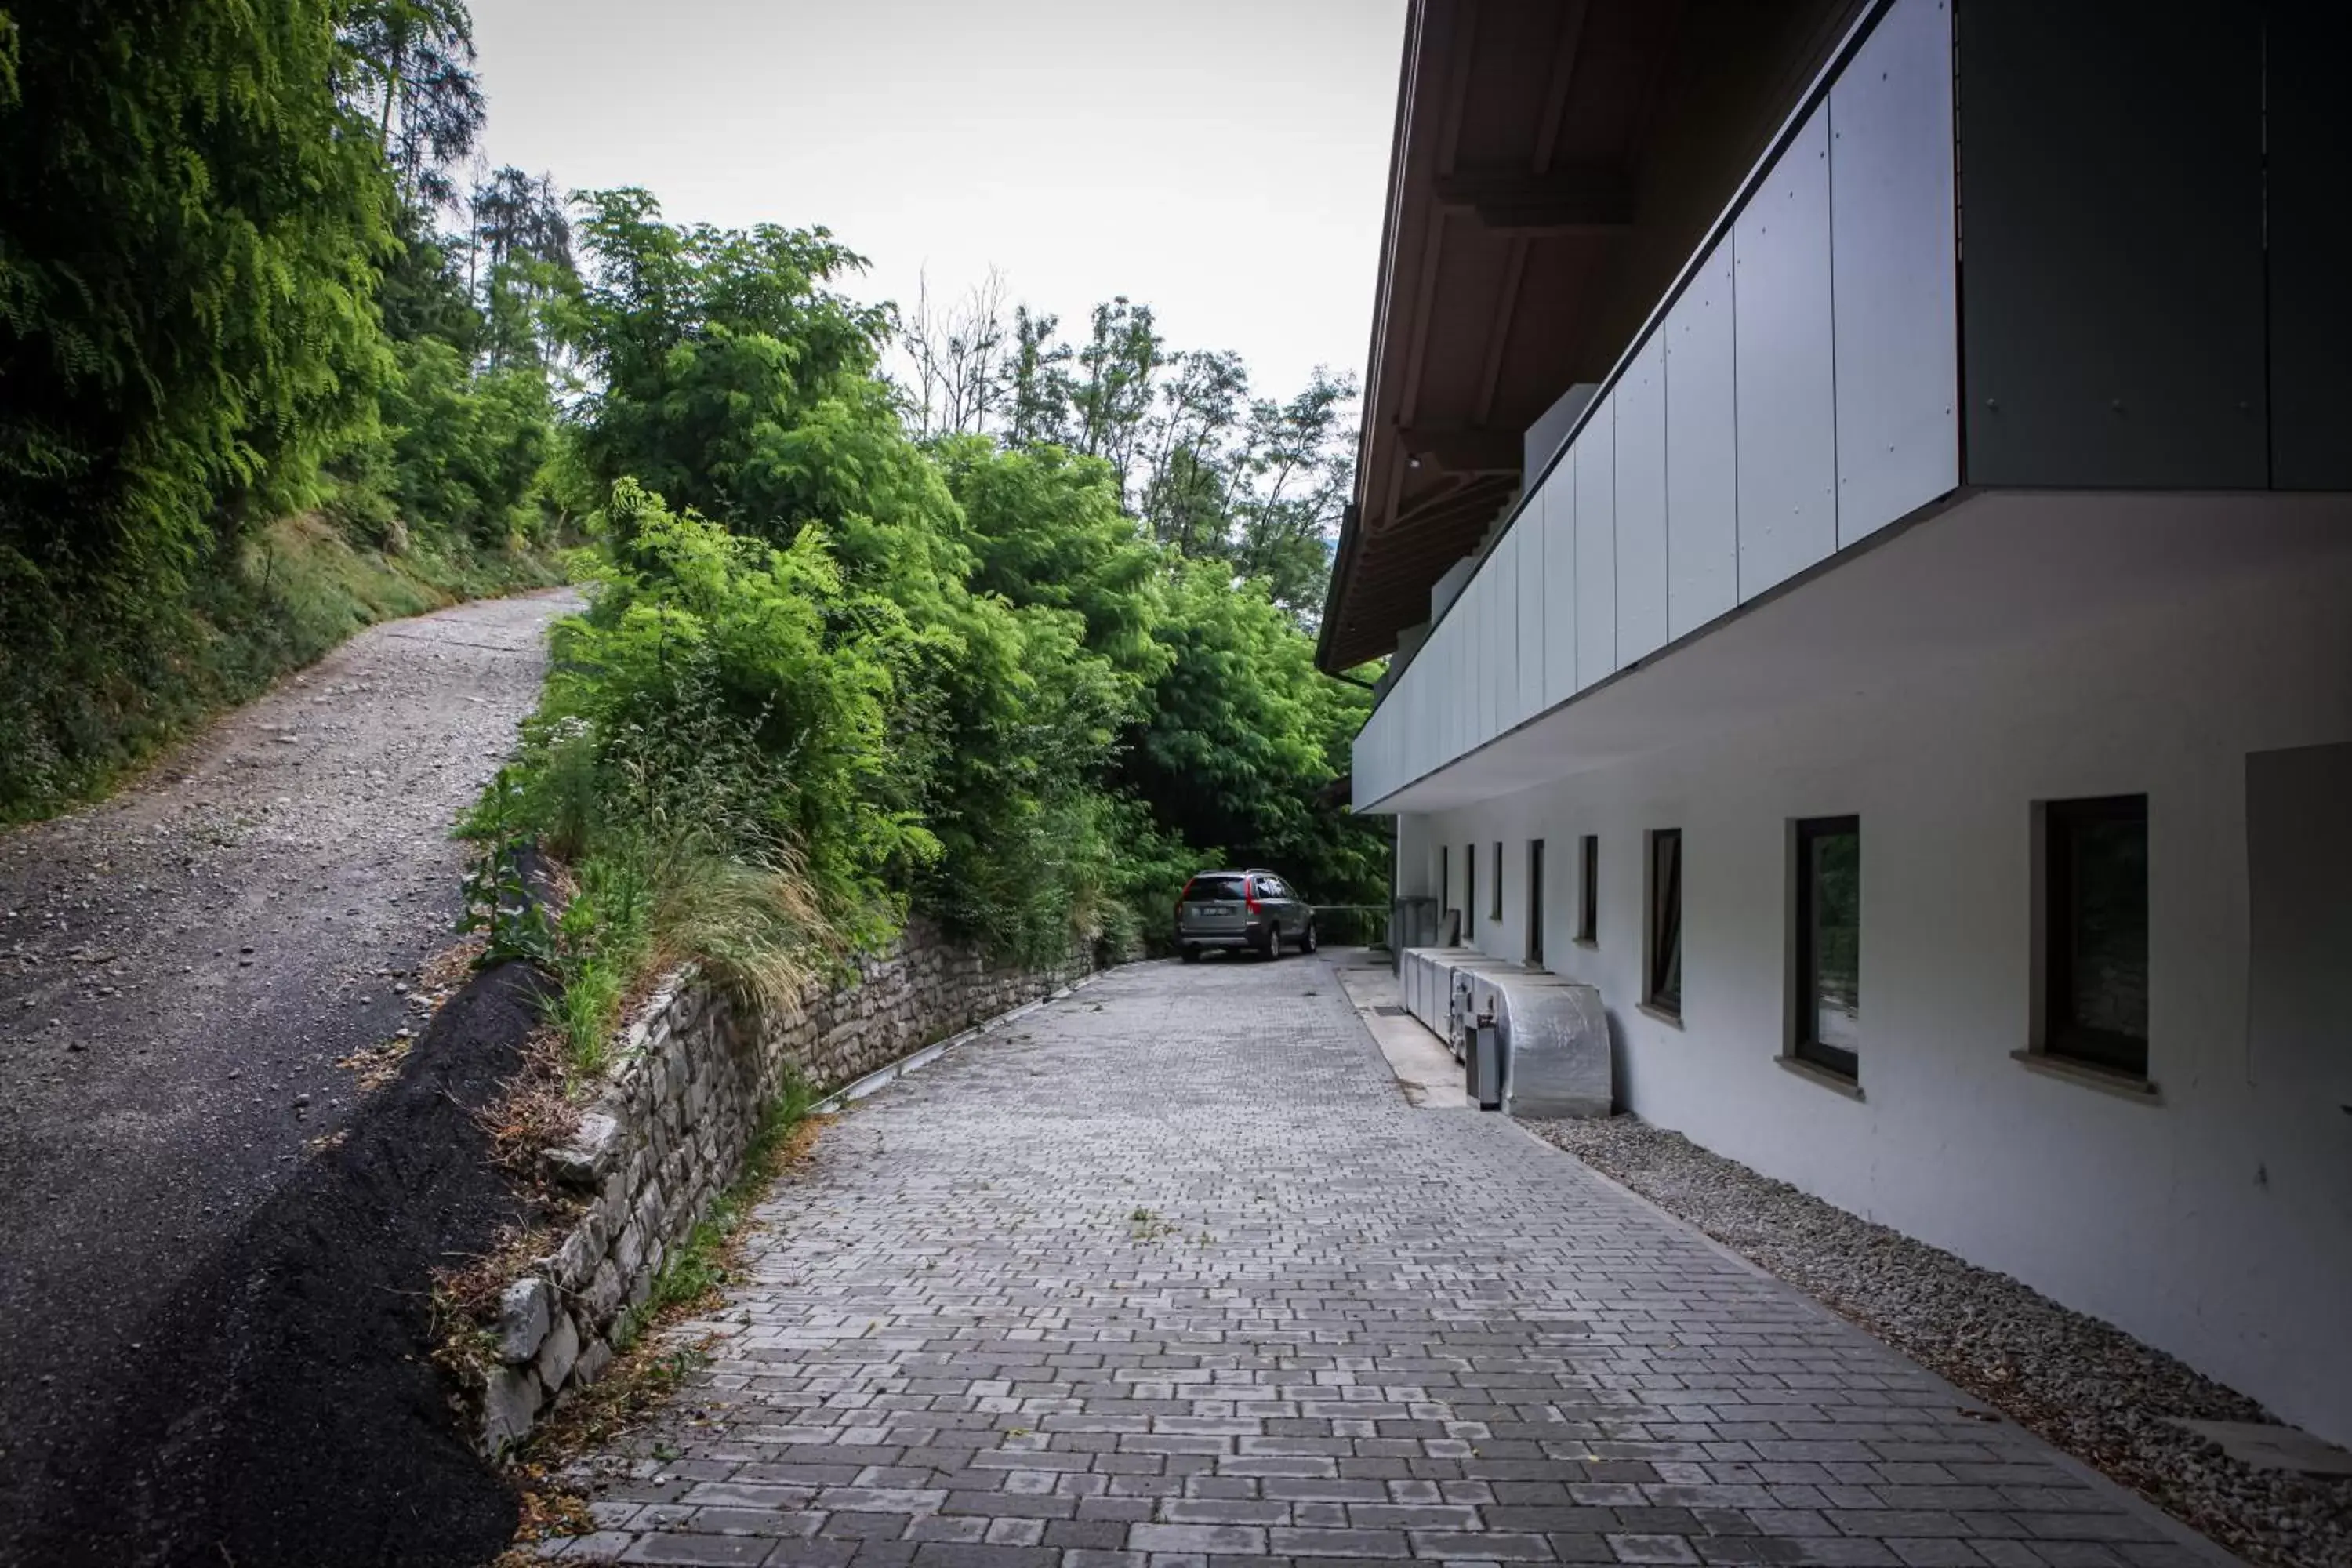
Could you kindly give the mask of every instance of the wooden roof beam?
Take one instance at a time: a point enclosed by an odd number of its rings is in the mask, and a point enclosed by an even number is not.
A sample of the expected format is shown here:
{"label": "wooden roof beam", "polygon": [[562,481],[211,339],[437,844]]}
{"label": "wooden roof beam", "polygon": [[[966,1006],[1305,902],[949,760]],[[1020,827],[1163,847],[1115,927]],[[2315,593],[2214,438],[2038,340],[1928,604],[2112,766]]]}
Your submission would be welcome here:
{"label": "wooden roof beam", "polygon": [[1518,171],[1458,172],[1435,178],[1433,195],[1441,208],[1467,214],[1485,228],[1497,233],[1539,236],[1570,233],[1603,234],[1629,230],[1636,217],[1633,184],[1623,170],[1612,165],[1570,165],[1540,174]]}

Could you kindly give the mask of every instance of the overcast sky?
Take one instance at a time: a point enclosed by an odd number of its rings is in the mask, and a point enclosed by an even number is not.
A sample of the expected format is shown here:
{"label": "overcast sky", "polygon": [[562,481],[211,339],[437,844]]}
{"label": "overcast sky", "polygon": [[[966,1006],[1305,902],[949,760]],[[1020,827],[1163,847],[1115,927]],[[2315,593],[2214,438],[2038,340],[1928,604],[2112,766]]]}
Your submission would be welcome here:
{"label": "overcast sky", "polygon": [[655,191],[673,222],[824,224],[874,264],[856,293],[909,303],[926,269],[934,295],[960,292],[997,266],[1014,298],[1062,315],[1065,337],[1081,332],[1089,305],[1120,292],[1154,306],[1171,347],[1238,350],[1261,393],[1287,395],[1318,362],[1361,375],[1367,345],[1405,0],[472,0],[491,161],[552,174],[564,188],[639,184]]}

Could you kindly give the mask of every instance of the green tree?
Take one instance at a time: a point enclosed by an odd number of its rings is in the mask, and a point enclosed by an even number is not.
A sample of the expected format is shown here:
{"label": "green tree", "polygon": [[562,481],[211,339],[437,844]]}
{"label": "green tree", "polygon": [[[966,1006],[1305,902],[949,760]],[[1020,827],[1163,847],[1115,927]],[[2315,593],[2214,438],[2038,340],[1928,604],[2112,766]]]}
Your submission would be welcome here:
{"label": "green tree", "polygon": [[552,411],[546,383],[534,365],[476,374],[456,348],[434,337],[398,345],[400,374],[386,384],[382,403],[383,434],[390,446],[389,495],[404,518],[455,531],[476,544],[497,547],[530,526],[522,503],[549,453]]}
{"label": "green tree", "polygon": [[1073,420],[1072,445],[1080,452],[1109,461],[1125,496],[1139,458],[1143,425],[1151,406],[1155,381],[1163,362],[1164,345],[1155,328],[1152,310],[1121,296],[1093,309],[1090,340],[1075,353],[1077,371],[1071,383],[1069,405]]}
{"label": "green tree", "polygon": [[1383,825],[1349,815],[1327,797],[1347,767],[1347,745],[1370,708],[1368,692],[1324,679],[1313,668],[1313,644],[1257,580],[1236,583],[1220,561],[1188,561],[1174,574],[1156,635],[1169,648],[1172,662],[1156,685],[1139,737],[1126,759],[1123,779],[1160,821],[1192,846],[1221,846],[1231,862],[1271,865],[1286,871],[1317,902],[1384,902],[1390,837]]}
{"label": "green tree", "polygon": [[578,282],[569,216],[551,174],[531,177],[514,166],[504,166],[476,189],[470,199],[473,247],[480,258],[483,351],[491,368],[527,363],[545,369],[553,361],[561,303],[576,292]]}
{"label": "green tree", "polygon": [[447,171],[471,152],[486,119],[485,102],[474,69],[476,58],[469,12],[463,0],[340,0],[341,49],[333,77],[338,94],[358,113],[373,121],[381,154],[396,177],[403,202],[429,212],[446,205],[457,195]]}
{"label": "green tree", "polygon": [[1073,386],[1067,367],[1076,352],[1069,344],[1055,341],[1059,321],[1055,315],[1034,313],[1024,304],[1014,308],[1012,347],[1005,363],[1006,442],[1023,448],[1045,445],[1066,445]]}
{"label": "green tree", "polygon": [[[30,576],[67,592],[142,593],[211,549],[238,518],[299,502],[319,458],[370,414],[383,360],[374,293],[376,267],[393,250],[392,193],[373,137],[329,89],[341,62],[328,0],[255,0],[230,7],[178,0],[132,0],[104,5],[37,0],[11,7],[19,63],[0,102],[0,604],[26,607]],[[11,643],[29,628],[3,610]]]}

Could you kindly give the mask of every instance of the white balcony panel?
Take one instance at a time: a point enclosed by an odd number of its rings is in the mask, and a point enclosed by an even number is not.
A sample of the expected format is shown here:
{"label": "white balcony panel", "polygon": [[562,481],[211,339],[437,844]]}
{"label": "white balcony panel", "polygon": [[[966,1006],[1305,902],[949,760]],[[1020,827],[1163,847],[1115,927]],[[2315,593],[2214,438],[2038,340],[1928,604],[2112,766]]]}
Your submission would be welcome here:
{"label": "white balcony panel", "polygon": [[1734,386],[1734,291],[1732,245],[1727,240],[1706,257],[1663,325],[1666,358],[1667,628],[1669,638],[1679,638],[1733,608],[1738,601],[1738,463]]}
{"label": "white balcony panel", "polygon": [[1510,562],[1517,550],[1513,533],[1505,533],[1495,542],[1486,562],[1489,662],[1495,691],[1489,736],[1504,733],[1515,721],[1517,689],[1517,609],[1516,590],[1510,577]]}
{"label": "white balcony panel", "polygon": [[[1481,575],[1479,617],[1475,629],[1481,647],[1481,691],[1478,699],[1482,720],[1479,741],[1482,744],[1500,732],[1502,710],[1501,690],[1507,673],[1503,658],[1503,634],[1506,620],[1495,556],[1490,554]],[[1515,614],[1515,600],[1509,609]]]}
{"label": "white balcony panel", "polygon": [[1482,570],[1474,574],[1466,595],[1465,630],[1472,647],[1475,671],[1472,685],[1460,694],[1471,708],[1473,718],[1470,743],[1473,749],[1491,738],[1495,731],[1496,673],[1493,657],[1492,578]]}
{"label": "white balcony panel", "polygon": [[1574,534],[1577,562],[1576,688],[1581,691],[1615,671],[1614,451],[1615,398],[1603,401],[1577,440],[1577,505]]}
{"label": "white balcony panel", "polygon": [[1663,334],[1654,336],[1639,350],[1615,394],[1615,466],[1616,667],[1621,668],[1655,651],[1667,640],[1668,552],[1666,382]]}
{"label": "white balcony panel", "polygon": [[1883,19],[1831,91],[1829,105],[1835,371],[1838,544],[1848,544],[1956,488],[1958,481],[1957,289],[1953,193],[1951,24],[1948,0],[1900,0]]}
{"label": "white balcony panel", "polygon": [[1444,625],[1446,635],[1446,691],[1452,699],[1446,701],[1446,745],[1444,757],[1459,757],[1470,748],[1470,689],[1477,679],[1477,668],[1468,637],[1463,630],[1470,620],[1457,601],[1446,613]]}
{"label": "white balcony panel", "polygon": [[1817,108],[1777,160],[1734,227],[1736,368],[1739,596],[1745,602],[1824,558],[1837,548],[1836,461],[1827,116]]}
{"label": "white balcony panel", "polygon": [[1472,650],[1474,668],[1473,684],[1457,694],[1472,710],[1470,745],[1473,749],[1489,740],[1494,732],[1496,673],[1494,669],[1491,601],[1492,578],[1482,570],[1474,574],[1465,600],[1465,633]]}
{"label": "white balcony panel", "polygon": [[1416,773],[1427,773],[1449,752],[1450,737],[1445,731],[1444,709],[1437,695],[1450,688],[1450,672],[1445,656],[1448,640],[1440,626],[1425,645],[1406,679],[1416,682],[1422,706],[1416,717],[1417,752],[1412,767]]}
{"label": "white balcony panel", "polygon": [[1545,541],[1545,669],[1544,700],[1547,708],[1567,701],[1576,692],[1576,576],[1575,535],[1577,454],[1572,448],[1558,464],[1540,489]]}
{"label": "white balcony panel", "polygon": [[1517,549],[1515,530],[1499,539],[1487,563],[1490,674],[1494,693],[1489,737],[1505,732],[1516,722],[1517,668],[1517,598],[1509,570]]}
{"label": "white balcony panel", "polygon": [[1539,494],[1524,507],[1511,531],[1517,542],[1517,553],[1513,563],[1513,577],[1518,611],[1517,643],[1518,702],[1514,718],[1517,723],[1532,717],[1544,708],[1546,618],[1544,615],[1545,540]]}

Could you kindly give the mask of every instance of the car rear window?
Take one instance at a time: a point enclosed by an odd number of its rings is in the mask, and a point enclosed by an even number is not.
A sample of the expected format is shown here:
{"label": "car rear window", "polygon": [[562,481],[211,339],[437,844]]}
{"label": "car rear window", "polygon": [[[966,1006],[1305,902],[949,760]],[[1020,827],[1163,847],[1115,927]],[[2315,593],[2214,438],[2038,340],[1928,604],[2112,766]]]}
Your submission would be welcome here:
{"label": "car rear window", "polygon": [[1223,876],[1200,876],[1192,879],[1184,894],[1185,901],[1242,900],[1245,896],[1244,877],[1227,875]]}

